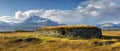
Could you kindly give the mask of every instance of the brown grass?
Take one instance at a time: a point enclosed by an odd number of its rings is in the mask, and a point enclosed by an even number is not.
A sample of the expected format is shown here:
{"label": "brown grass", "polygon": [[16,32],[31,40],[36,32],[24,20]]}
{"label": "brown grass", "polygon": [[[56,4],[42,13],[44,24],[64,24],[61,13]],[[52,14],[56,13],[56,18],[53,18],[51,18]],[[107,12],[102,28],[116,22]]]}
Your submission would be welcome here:
{"label": "brown grass", "polygon": [[105,35],[112,36],[120,36],[120,31],[113,31],[109,30],[111,31],[103,31],[104,36]]}
{"label": "brown grass", "polygon": [[[34,33],[32,32],[21,32],[5,33],[0,33],[0,51],[120,51],[120,31],[103,31],[104,36],[102,37],[104,38],[98,39],[83,39],[75,40],[71,40],[68,38],[60,38],[51,36],[39,35],[34,35]],[[18,39],[22,39],[29,38],[31,37],[41,39],[44,41],[40,42],[36,42],[38,43],[34,42],[19,42],[15,43],[17,42],[11,42]],[[108,43],[105,43],[106,42]],[[112,43],[113,42],[115,43]]]}
{"label": "brown grass", "polygon": [[37,30],[41,30],[41,29],[43,30],[46,29],[44,30],[49,29],[58,29],[63,28],[67,29],[76,28],[91,28],[100,29],[94,26],[84,25],[77,25],[79,26],[76,25],[74,26],[55,26],[43,27],[42,27]]}

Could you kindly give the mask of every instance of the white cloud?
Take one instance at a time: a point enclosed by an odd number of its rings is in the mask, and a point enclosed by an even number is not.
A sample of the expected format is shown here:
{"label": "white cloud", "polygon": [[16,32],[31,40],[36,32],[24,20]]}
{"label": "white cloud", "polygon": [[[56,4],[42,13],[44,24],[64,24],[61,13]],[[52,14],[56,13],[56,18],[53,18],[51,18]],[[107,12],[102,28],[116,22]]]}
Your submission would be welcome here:
{"label": "white cloud", "polygon": [[91,11],[91,15],[94,16],[99,16],[99,13],[96,11]]}
{"label": "white cloud", "polygon": [[43,17],[56,21],[60,23],[70,23],[68,24],[73,23],[71,24],[76,23],[79,21],[80,21],[81,18],[77,16],[80,16],[78,12],[70,10],[45,10],[45,11],[42,16]]}
{"label": "white cloud", "polygon": [[1,16],[0,19],[0,21],[11,23],[18,23],[22,21],[19,19],[13,18],[15,17],[5,16]]}
{"label": "white cloud", "polygon": [[79,4],[75,10],[54,10],[56,9],[48,10],[41,9],[37,10],[33,10],[23,11],[25,12],[21,11],[16,12],[15,17],[0,17],[0,20],[8,22],[12,20],[13,20],[15,21],[11,21],[13,22],[18,20],[21,21],[31,16],[31,15],[35,15],[45,18],[47,18],[60,23],[73,24],[95,24],[103,22],[120,22],[120,16],[119,18],[120,14],[120,11],[119,13],[120,7],[120,3],[119,5],[120,1],[118,0],[88,0],[84,2]]}
{"label": "white cloud", "polygon": [[[93,23],[98,22],[99,24],[100,22],[113,22],[114,21],[114,22],[120,22],[120,17],[119,17],[120,15],[119,14],[120,14],[120,12],[118,12],[120,10],[120,0],[89,0],[79,5],[77,8],[77,11],[79,11],[80,13],[84,13],[85,15],[89,15],[87,17],[92,18],[92,17],[97,17],[97,18],[94,18],[90,20],[93,21]],[[82,7],[80,8],[80,7]],[[81,9],[82,8],[82,9]],[[84,16],[83,17],[84,17]]]}
{"label": "white cloud", "polygon": [[20,11],[17,11],[15,14],[15,18],[18,19],[22,19],[23,20],[33,15],[41,15],[43,13],[43,9],[39,9],[41,10],[29,10],[24,12]]}
{"label": "white cloud", "polygon": [[18,19],[24,18],[25,17],[22,12],[23,11],[17,11],[15,14],[15,18]]}

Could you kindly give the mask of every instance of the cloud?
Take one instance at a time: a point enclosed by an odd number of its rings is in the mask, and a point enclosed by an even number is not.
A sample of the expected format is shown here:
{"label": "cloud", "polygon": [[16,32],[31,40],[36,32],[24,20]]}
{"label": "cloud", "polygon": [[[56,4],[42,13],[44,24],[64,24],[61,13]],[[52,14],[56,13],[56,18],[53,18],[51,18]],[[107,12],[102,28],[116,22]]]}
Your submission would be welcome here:
{"label": "cloud", "polygon": [[56,21],[60,23],[64,23],[71,24],[79,22],[81,19],[81,18],[77,16],[80,16],[78,12],[70,10],[45,10],[45,11],[42,16],[43,17]]}
{"label": "cloud", "polygon": [[34,10],[22,11],[18,11],[15,13],[15,17],[6,17],[4,16],[0,17],[0,20],[8,22],[12,20],[13,20],[12,22],[22,21],[28,18],[33,15],[35,15],[45,18],[50,19],[57,22],[61,23],[70,24],[93,24],[91,25],[100,23],[105,22],[112,22],[117,23],[115,22],[120,22],[120,16],[119,18],[120,14],[120,11],[119,13],[120,7],[120,3],[119,5],[120,1],[118,0],[88,0],[86,1],[85,1],[79,4],[75,10],[58,10],[52,9],[48,10],[40,9],[36,10],[32,9]]}
{"label": "cloud", "polygon": [[[80,16],[78,12],[77,11],[67,10],[53,10],[55,9],[49,10],[45,10],[41,9],[39,10],[29,10],[24,12],[22,11],[17,11],[15,15],[15,18],[20,20],[24,20],[28,18],[33,15],[36,15],[41,17],[44,18],[50,19],[57,22],[62,23],[67,23],[68,24],[75,23],[79,22],[81,18],[77,16]],[[76,19],[76,21],[72,20],[75,19]],[[74,13],[74,14],[73,15],[73,13]]]}
{"label": "cloud", "polygon": [[21,12],[23,11],[17,11],[15,14],[15,18],[18,19],[24,18],[26,16]]}
{"label": "cloud", "polygon": [[15,18],[18,19],[22,19],[23,20],[33,15],[41,15],[43,13],[43,9],[39,9],[41,10],[31,10],[23,12],[24,11],[17,11],[15,14]]}
{"label": "cloud", "polygon": [[[120,12],[118,12],[120,9],[120,1],[118,0],[89,0],[81,4],[77,7],[77,11],[80,11],[78,12],[85,14],[86,16],[87,14],[89,18],[96,17],[98,18],[93,19],[95,18],[91,19],[94,20],[93,23],[98,22],[98,23],[103,22],[114,22],[112,21],[116,22],[116,21],[120,22],[119,18],[120,19],[119,15],[120,17],[119,13],[120,15]],[[84,17],[84,16],[83,15],[83,17]]]}
{"label": "cloud", "polygon": [[15,17],[5,16],[1,16],[0,19],[0,21],[11,23],[18,23],[22,21],[19,19],[13,18]]}

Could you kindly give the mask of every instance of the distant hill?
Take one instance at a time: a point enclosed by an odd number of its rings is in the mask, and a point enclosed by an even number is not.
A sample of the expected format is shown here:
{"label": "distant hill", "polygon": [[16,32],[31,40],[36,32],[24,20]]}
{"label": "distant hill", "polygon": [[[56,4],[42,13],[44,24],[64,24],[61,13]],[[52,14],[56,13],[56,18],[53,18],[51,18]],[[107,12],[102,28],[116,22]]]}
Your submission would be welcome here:
{"label": "distant hill", "polygon": [[104,23],[96,25],[98,27],[103,29],[104,30],[120,30],[120,23],[116,24],[112,23]]}

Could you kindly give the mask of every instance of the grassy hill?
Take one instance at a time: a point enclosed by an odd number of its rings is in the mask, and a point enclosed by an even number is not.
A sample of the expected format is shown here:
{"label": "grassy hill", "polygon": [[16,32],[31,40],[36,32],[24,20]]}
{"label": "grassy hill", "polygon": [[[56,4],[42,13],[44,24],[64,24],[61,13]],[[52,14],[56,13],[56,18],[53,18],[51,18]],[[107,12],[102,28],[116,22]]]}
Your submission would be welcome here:
{"label": "grassy hill", "polygon": [[104,36],[102,38],[98,39],[97,38],[95,39],[96,38],[92,39],[81,39],[78,37],[74,38],[76,37],[59,37],[51,36],[39,35],[35,35],[34,32],[14,32],[4,33],[0,33],[0,51],[120,51],[120,31],[104,31],[102,32]]}

